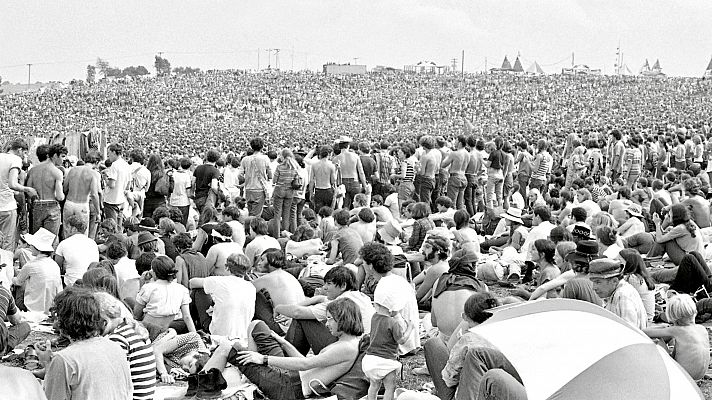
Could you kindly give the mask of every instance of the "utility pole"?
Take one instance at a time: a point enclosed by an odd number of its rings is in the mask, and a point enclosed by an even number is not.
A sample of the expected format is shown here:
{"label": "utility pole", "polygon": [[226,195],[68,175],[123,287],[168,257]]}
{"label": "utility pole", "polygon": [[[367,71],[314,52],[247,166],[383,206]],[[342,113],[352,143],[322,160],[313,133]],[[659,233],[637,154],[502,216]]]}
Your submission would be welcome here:
{"label": "utility pole", "polygon": [[257,51],[257,70],[259,73],[260,69],[260,48],[258,48]]}
{"label": "utility pole", "polygon": [[291,70],[293,73],[294,69],[294,46],[292,46],[291,53]]}
{"label": "utility pole", "polygon": [[575,56],[573,51],[572,53],[571,62],[572,68],[575,64]]}
{"label": "utility pole", "polygon": [[271,51],[274,49],[268,48],[270,49],[265,49],[268,55],[268,70],[271,69]]}
{"label": "utility pole", "polygon": [[486,74],[488,68],[487,61],[487,57],[485,57],[484,66],[485,66],[484,70]]}
{"label": "utility pole", "polygon": [[457,59],[455,58],[453,58],[449,61],[451,61],[451,67],[453,72],[456,72],[457,68]]}
{"label": "utility pole", "polygon": [[276,48],[278,49],[273,49],[275,53],[275,67],[278,71],[280,67],[279,60],[279,53],[281,49]]}
{"label": "utility pole", "polygon": [[462,50],[461,67],[461,74],[463,77],[464,79],[464,72],[465,56],[465,52],[466,51]]}
{"label": "utility pole", "polygon": [[164,52],[159,51],[158,53],[159,57],[164,58],[162,56]]}
{"label": "utility pole", "polygon": [[354,65],[357,65],[357,61],[361,58],[358,57],[354,57],[353,60],[354,61]]}
{"label": "utility pole", "polygon": [[31,89],[30,88],[31,80],[31,66],[34,64],[29,64],[29,63],[27,64],[28,68],[28,77],[27,90]]}

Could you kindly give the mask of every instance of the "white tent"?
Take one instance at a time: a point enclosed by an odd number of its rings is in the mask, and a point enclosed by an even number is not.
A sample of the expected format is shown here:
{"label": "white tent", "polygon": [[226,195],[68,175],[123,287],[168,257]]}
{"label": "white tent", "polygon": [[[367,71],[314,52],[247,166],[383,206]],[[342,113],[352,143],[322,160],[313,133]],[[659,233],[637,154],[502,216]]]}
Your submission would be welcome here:
{"label": "white tent", "polygon": [[537,62],[535,60],[526,71],[529,74],[540,75],[544,74],[544,72]]}
{"label": "white tent", "polygon": [[529,400],[559,399],[593,400],[615,399],[644,400],[702,399],[702,393],[686,372],[660,347],[655,344],[642,332],[603,308],[586,302],[568,299],[552,299],[516,304],[495,309],[492,317],[472,330],[492,343],[508,358],[522,379]]}

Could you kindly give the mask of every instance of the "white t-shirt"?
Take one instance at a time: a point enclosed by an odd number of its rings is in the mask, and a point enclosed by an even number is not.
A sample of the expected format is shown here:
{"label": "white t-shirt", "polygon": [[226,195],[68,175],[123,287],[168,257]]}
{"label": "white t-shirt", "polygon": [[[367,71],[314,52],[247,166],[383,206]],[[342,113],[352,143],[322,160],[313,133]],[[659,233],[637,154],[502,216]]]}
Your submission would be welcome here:
{"label": "white t-shirt", "polygon": [[[365,333],[369,333],[371,329],[371,321],[372,317],[375,312],[371,299],[366,295],[358,291],[346,291],[337,298],[347,298],[353,301],[358,306],[361,313]],[[326,301],[309,307],[309,309],[312,313],[315,319],[323,323],[327,320],[327,313],[326,308],[330,301]]]}
{"label": "white t-shirt", "polygon": [[181,310],[181,306],[189,304],[191,301],[188,290],[186,287],[174,281],[170,282],[163,280],[146,283],[136,296],[136,302],[141,305],[145,305],[144,313],[152,317],[161,317],[172,316],[176,317],[180,316]]}
{"label": "white t-shirt", "polygon": [[124,191],[126,190],[131,179],[131,167],[123,158],[119,158],[114,162],[113,162],[111,167],[106,170],[106,175],[108,179],[116,180],[114,188],[110,188],[107,186],[104,191],[104,202],[110,204],[118,205],[122,204],[126,201]]}
{"label": "white t-shirt", "polygon": [[169,200],[169,205],[177,207],[182,207],[190,205],[190,201],[187,194],[187,190],[192,186],[192,177],[188,170],[178,170],[173,173],[174,188]]}
{"label": "white t-shirt", "polygon": [[0,212],[7,211],[11,211],[17,209],[17,204],[14,197],[14,192],[9,187],[9,174],[12,169],[18,169],[18,173],[22,167],[22,159],[14,154],[6,153],[0,153]]}
{"label": "white t-shirt", "polygon": [[204,291],[211,296],[215,303],[210,330],[212,334],[234,338],[247,339],[247,329],[254,315],[256,288],[250,283],[241,278],[232,276],[212,276],[204,279]]}
{"label": "white t-shirt", "polygon": [[246,240],[245,229],[243,224],[236,220],[232,220],[226,223],[231,227],[232,231],[232,239],[233,243],[239,244],[243,248]]}
{"label": "white t-shirt", "polygon": [[270,236],[264,235],[259,235],[254,238],[245,248],[245,254],[252,262],[254,267],[264,251],[270,248],[279,249],[281,250],[281,246],[277,240]]}
{"label": "white t-shirt", "polygon": [[135,265],[135,261],[126,257],[122,257],[114,266],[116,274],[119,293],[121,299],[130,298],[134,298],[138,290],[138,281],[140,277]]}
{"label": "white t-shirt", "polygon": [[76,280],[81,279],[83,275],[87,270],[89,266],[92,262],[99,262],[99,253],[97,243],[82,233],[78,233],[60,242],[55,252],[59,256],[63,257],[65,269],[64,280],[65,285],[69,286],[73,285]]}
{"label": "white t-shirt", "polygon": [[398,193],[393,193],[389,195],[388,195],[384,201],[384,206],[386,206],[390,211],[393,217],[398,218],[400,218],[399,206],[398,197]]}
{"label": "white t-shirt", "polygon": [[[378,283],[374,292],[374,297],[380,298],[380,292],[384,292],[394,296],[399,296],[400,298],[396,303],[406,304],[401,313],[403,318],[412,322],[414,327],[418,327],[420,322],[417,302],[414,288],[407,280],[400,276],[393,274],[381,278]],[[420,347],[420,338],[418,329],[413,329],[411,335],[404,344],[399,345],[399,354],[405,354]]]}

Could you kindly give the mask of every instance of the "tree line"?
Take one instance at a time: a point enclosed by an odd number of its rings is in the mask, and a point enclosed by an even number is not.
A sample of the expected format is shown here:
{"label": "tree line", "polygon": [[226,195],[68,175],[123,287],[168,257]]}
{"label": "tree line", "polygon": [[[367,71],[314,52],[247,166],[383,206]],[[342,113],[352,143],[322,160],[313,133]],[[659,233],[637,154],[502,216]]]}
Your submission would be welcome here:
{"label": "tree line", "polygon": [[[107,60],[101,58],[97,58],[96,64],[87,66],[87,74],[86,81],[93,84],[97,78],[97,72],[104,78],[112,78],[135,77],[148,75],[149,71],[146,67],[141,65],[137,66],[128,66],[123,68],[111,66]],[[184,67],[178,67],[171,69],[171,65],[168,59],[158,55],[155,56],[154,67],[156,72],[156,76],[168,76],[172,72],[176,74],[192,74],[200,72],[200,68]]]}

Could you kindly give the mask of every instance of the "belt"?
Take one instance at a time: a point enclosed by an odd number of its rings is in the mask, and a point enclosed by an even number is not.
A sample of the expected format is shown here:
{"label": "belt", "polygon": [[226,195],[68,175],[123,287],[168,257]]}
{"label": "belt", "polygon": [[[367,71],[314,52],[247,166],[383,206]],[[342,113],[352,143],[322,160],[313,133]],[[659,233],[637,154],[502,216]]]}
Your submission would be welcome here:
{"label": "belt", "polygon": [[352,182],[356,180],[356,178],[342,178],[342,181]]}
{"label": "belt", "polygon": [[57,200],[36,200],[32,203],[37,204],[59,204]]}

